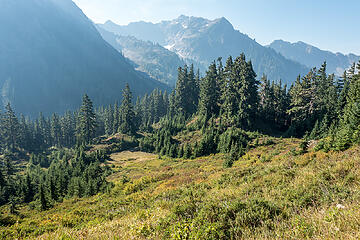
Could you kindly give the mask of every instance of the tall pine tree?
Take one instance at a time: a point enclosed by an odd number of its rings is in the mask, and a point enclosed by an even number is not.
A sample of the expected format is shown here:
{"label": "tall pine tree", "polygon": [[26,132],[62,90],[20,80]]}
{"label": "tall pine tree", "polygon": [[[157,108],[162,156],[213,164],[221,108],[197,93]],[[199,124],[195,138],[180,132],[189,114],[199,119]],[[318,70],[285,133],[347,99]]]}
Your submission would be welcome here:
{"label": "tall pine tree", "polygon": [[96,116],[93,109],[93,105],[91,100],[90,99],[86,93],[83,97],[82,104],[79,114],[78,136],[80,143],[90,144],[92,140],[95,135],[97,126],[96,120]]}
{"label": "tall pine tree", "polygon": [[120,108],[120,121],[119,132],[132,135],[135,134],[136,130],[135,121],[135,114],[133,109],[132,100],[132,94],[130,90],[130,88],[128,84],[127,83],[124,89],[123,88],[122,102]]}
{"label": "tall pine tree", "polygon": [[5,113],[3,117],[3,134],[5,145],[10,151],[14,151],[19,144],[20,136],[20,127],[18,119],[15,114],[15,113],[12,109],[10,103],[8,103],[5,108]]}

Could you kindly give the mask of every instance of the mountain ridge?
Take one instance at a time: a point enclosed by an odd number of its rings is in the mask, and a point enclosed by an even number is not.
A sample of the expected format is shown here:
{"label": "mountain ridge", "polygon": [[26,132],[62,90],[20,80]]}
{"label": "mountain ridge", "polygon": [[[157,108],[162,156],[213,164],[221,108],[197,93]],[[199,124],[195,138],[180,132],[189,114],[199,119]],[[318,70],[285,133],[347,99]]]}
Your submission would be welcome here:
{"label": "mountain ridge", "polygon": [[103,39],[94,26],[92,21],[70,0],[63,1],[55,0],[48,1],[42,0],[5,0],[0,2],[0,22],[7,22],[0,27],[0,102],[3,106],[10,102],[17,111],[31,116],[40,112],[46,113],[57,112],[76,109],[80,103],[81,97],[85,92],[90,96],[96,105],[103,105],[112,103],[121,98],[121,90],[128,81],[135,95],[141,95],[155,88],[166,88],[166,86],[134,70],[128,61]]}
{"label": "mountain ridge", "polygon": [[168,49],[176,53],[185,60],[191,60],[201,64],[201,70],[205,71],[210,63],[220,57],[225,59],[231,55],[236,56],[243,52],[253,64],[258,77],[266,73],[271,80],[283,80],[289,84],[295,81],[297,75],[306,73],[309,69],[305,66],[291,60],[287,59],[273,50],[265,47],[261,45],[247,35],[242,33],[234,28],[232,24],[224,17],[211,20],[199,17],[181,15],[180,17],[172,20],[162,21],[158,23],[140,22],[134,22],[124,26],[118,25],[112,22],[108,22],[99,25],[106,30],[117,34],[126,36],[130,35],[142,40],[156,42]]}
{"label": "mountain ridge", "polygon": [[158,44],[153,42],[140,40],[132,36],[120,36],[108,31],[97,25],[96,27],[104,39],[117,50],[123,54],[127,58],[131,61],[137,70],[145,73],[155,79],[172,87],[174,87],[177,80],[178,67],[182,66],[186,64],[176,53],[172,52]]}
{"label": "mountain ridge", "polygon": [[323,50],[319,48],[309,44],[302,41],[298,41],[293,43],[279,39],[272,42],[268,47],[273,49],[287,58],[301,63],[309,67],[319,67],[325,61],[327,62],[328,72],[333,73],[337,75],[342,75],[344,71],[350,67],[352,63],[359,61],[360,57],[352,53],[345,54],[338,52],[335,53],[327,50]]}

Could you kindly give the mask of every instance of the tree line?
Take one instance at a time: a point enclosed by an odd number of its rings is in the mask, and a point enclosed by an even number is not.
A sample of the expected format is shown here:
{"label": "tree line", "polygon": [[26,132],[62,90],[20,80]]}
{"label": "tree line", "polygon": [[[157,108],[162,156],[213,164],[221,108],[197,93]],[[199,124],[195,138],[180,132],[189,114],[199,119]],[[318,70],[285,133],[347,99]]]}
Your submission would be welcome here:
{"label": "tree line", "polygon": [[[258,82],[251,61],[246,61],[245,54],[241,55],[235,59],[228,57],[224,67],[221,58],[211,64],[204,77],[200,77],[199,71],[195,72],[193,66],[180,67],[178,71],[178,79],[175,89],[169,94],[165,91],[155,90],[150,94],[137,99],[134,105],[129,85],[124,88],[121,103],[99,108],[95,110],[89,97],[85,94],[81,108],[77,111],[67,112],[61,116],[54,114],[46,119],[41,113],[35,121],[20,115],[19,119],[8,103],[3,114],[1,114],[0,151],[22,149],[31,152],[42,151],[52,146],[70,148],[84,143],[89,144],[95,137],[120,133],[135,135],[139,131],[146,132],[155,135],[167,128],[176,128],[167,130],[171,136],[184,128],[184,123],[190,119],[195,119],[199,129],[209,124],[211,119],[217,123],[212,125],[222,133],[229,128],[238,128],[243,130],[263,132],[276,135],[301,137],[305,136],[309,139],[316,139],[332,136],[332,147],[343,148],[356,142],[356,136],[352,136],[356,129],[359,98],[358,94],[359,64],[354,65],[339,78],[326,74],[326,62],[319,69],[313,68],[303,77],[299,76],[291,86],[282,85],[281,81],[269,81],[265,75]],[[336,143],[337,139],[342,139],[343,147]]]}
{"label": "tree line", "polygon": [[[178,79],[175,89],[170,93],[156,89],[150,94],[140,97],[133,104],[133,97],[129,85],[123,89],[121,102],[95,109],[88,95],[84,95],[81,107],[76,111],[69,111],[62,115],[54,114],[48,118],[41,114],[34,120],[15,113],[9,103],[6,107],[4,113],[0,113],[0,151],[3,155],[2,159],[0,181],[1,190],[0,203],[38,201],[44,210],[49,203],[58,201],[68,196],[88,196],[104,190],[108,184],[105,178],[107,170],[99,164],[107,159],[106,154],[102,153],[90,154],[85,152],[86,146],[97,141],[100,136],[109,136],[119,133],[134,136],[135,145],[142,150],[172,157],[191,158],[221,152],[227,155],[224,165],[229,166],[248,150],[250,140],[258,137],[260,133],[278,136],[293,137],[303,137],[307,140],[313,139],[320,140],[317,149],[330,150],[343,150],[360,142],[360,63],[354,65],[339,78],[326,73],[326,62],[319,69],[313,68],[304,76],[299,76],[291,86],[284,85],[279,81],[271,81],[264,75],[258,81],[251,62],[242,54],[236,58],[228,57],[224,66],[221,57],[211,64],[203,77],[191,66],[178,67]],[[31,154],[29,166],[24,174],[17,173],[13,166],[23,153]],[[189,133],[199,133],[195,139],[187,139]],[[49,151],[52,147],[56,148],[54,155]]]}

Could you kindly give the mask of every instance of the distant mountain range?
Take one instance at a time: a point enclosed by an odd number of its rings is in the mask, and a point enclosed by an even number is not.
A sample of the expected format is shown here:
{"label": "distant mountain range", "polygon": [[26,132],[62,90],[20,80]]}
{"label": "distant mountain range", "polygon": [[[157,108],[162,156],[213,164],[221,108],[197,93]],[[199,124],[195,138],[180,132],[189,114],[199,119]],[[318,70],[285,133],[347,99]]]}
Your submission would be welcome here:
{"label": "distant mountain range", "polygon": [[[280,40],[276,40],[268,46],[262,46],[252,39],[235,29],[227,19],[223,18],[212,20],[196,17],[190,17],[182,15],[178,18],[170,21],[163,21],[159,23],[142,22],[135,22],[122,26],[109,21],[97,25],[100,32],[106,31],[107,35],[102,34],[105,40],[138,65],[137,69],[146,72],[157,79],[173,86],[175,69],[166,63],[166,69],[162,68],[161,62],[193,63],[201,69],[204,74],[210,63],[219,57],[226,58],[230,55],[237,56],[243,52],[251,60],[259,78],[265,73],[269,79],[276,80],[282,79],[286,83],[290,84],[296,79],[297,75],[307,73],[310,68],[318,67],[326,60],[328,73],[342,74],[344,70],[349,68],[352,63],[359,61],[360,57],[353,54],[332,53],[328,51],[324,51],[303,42],[291,43]],[[164,49],[166,49],[177,54],[181,61],[174,59],[176,58]],[[114,34],[116,41],[112,41],[109,37],[110,32]]]}
{"label": "distant mountain range", "polygon": [[16,111],[31,115],[37,114],[41,111],[45,113],[58,112],[76,108],[80,105],[82,95],[86,92],[97,105],[109,104],[121,99],[121,90],[128,81],[134,94],[139,95],[150,91],[155,88],[167,88],[165,85],[136,70],[124,57],[104,40],[95,28],[93,24],[71,0],[1,0],[0,5],[0,106],[11,102]]}
{"label": "distant mountain range", "polygon": [[126,57],[133,62],[135,68],[140,71],[147,73],[153,78],[172,87],[175,86],[176,80],[177,82],[178,67],[185,65],[185,62],[175,53],[168,50],[157,43],[156,44],[150,41],[143,41],[131,36],[121,36],[105,30],[99,26],[97,26],[98,29],[103,38]]}
{"label": "distant mountain range", "polygon": [[305,65],[308,67],[319,67],[325,60],[327,63],[327,69],[329,73],[335,73],[336,75],[340,75],[354,63],[360,61],[360,56],[356,56],[355,54],[351,54],[345,55],[341,53],[333,53],[329,51],[325,51],[313,46],[300,41],[295,43],[292,43],[281,40],[276,40],[268,46],[273,49],[287,58]]}
{"label": "distant mountain range", "polygon": [[[260,78],[262,74],[266,74],[271,80],[283,80],[283,82],[292,83],[299,74],[304,74],[310,69],[299,63],[286,58],[272,49],[262,46],[246,35],[234,29],[230,22],[224,18],[212,20],[196,17],[181,16],[171,21],[163,21],[159,23],[135,22],[125,26],[121,26],[109,21],[104,24],[99,24],[98,27],[121,36],[129,36],[136,37],[131,41],[137,41],[136,39],[157,43],[172,52],[176,53],[183,61],[197,63],[203,72],[211,62],[218,59],[218,57],[222,57],[224,61],[231,55],[235,57],[244,52],[248,60],[252,61],[255,70]],[[136,59],[128,54],[129,48],[125,46],[122,51],[132,60],[136,62]],[[113,46],[115,45],[109,41]]]}

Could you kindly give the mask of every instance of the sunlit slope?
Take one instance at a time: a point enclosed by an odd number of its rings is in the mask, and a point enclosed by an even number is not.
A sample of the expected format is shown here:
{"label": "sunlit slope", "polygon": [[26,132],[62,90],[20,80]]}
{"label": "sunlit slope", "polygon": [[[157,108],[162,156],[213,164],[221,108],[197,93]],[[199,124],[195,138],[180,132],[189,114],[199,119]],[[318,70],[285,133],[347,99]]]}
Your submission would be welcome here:
{"label": "sunlit slope", "polygon": [[4,218],[9,222],[9,226],[1,226],[1,236],[8,238],[27,237],[46,239],[62,238],[67,239],[179,239],[187,235],[191,239],[303,239],[307,238],[318,239],[358,239],[360,235],[360,188],[359,184],[360,170],[360,149],[356,147],[342,153],[331,152],[327,153],[311,150],[307,153],[299,154],[298,147],[301,140],[289,139],[264,138],[244,156],[236,162],[232,168],[223,169],[224,156],[220,154],[194,159],[175,159],[161,158],[153,154],[126,151],[112,154],[108,163],[115,171],[109,178],[115,185],[111,192],[86,199],[67,200],[48,211],[40,212],[23,207],[19,216],[9,215],[6,207],[2,208]]}

